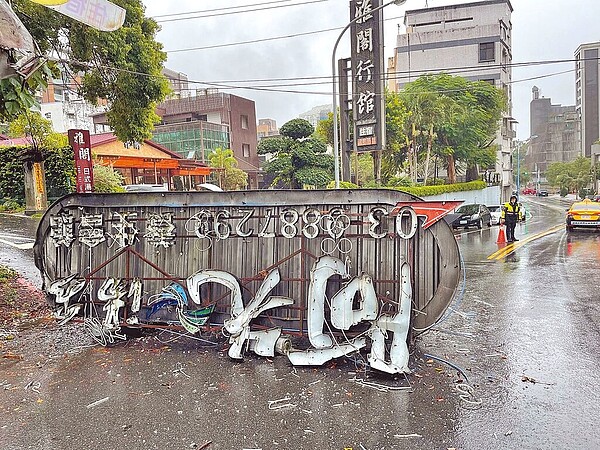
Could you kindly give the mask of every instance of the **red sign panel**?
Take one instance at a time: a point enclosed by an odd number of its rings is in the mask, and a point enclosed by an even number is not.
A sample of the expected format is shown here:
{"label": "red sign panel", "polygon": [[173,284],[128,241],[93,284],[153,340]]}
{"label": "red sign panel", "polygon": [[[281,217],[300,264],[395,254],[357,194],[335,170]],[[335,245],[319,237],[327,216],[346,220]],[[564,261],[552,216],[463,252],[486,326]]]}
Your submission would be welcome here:
{"label": "red sign panel", "polygon": [[68,136],[69,142],[74,151],[74,156],[76,172],[76,187],[77,193],[93,193],[93,165],[91,153],[91,144],[89,130],[82,130],[70,129],[68,132]]}

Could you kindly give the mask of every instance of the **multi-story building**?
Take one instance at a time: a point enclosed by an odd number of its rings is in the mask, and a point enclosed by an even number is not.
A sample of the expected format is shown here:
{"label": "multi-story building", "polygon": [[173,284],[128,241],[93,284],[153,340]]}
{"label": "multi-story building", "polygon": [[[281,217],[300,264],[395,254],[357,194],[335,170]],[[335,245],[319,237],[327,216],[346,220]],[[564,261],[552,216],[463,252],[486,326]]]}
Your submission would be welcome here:
{"label": "multi-story building", "polygon": [[191,96],[191,92],[188,85],[188,78],[186,74],[172,70],[167,68],[163,68],[161,72],[168,80],[172,91],[168,98],[179,98]]}
{"label": "multi-story building", "polygon": [[532,90],[533,97],[530,106],[530,135],[528,149],[525,159],[526,166],[531,170],[539,173],[543,177],[549,165],[554,162],[567,162],[576,159],[581,153],[579,137],[580,121],[576,106],[569,106],[553,105],[550,98],[540,97],[539,87],[534,86]]}
{"label": "multi-story building", "polygon": [[[187,159],[208,163],[208,155],[217,148],[232,150],[238,163],[238,168],[248,173],[248,188],[258,188],[261,174],[257,152],[257,138],[255,105],[254,101],[230,94],[221,93],[211,90],[197,90],[193,96],[169,99],[157,105],[157,112],[161,117],[161,121],[154,129],[152,140]],[[95,125],[105,126],[107,122],[105,114],[93,116]]]}
{"label": "multi-story building", "polygon": [[315,107],[308,111],[301,114],[299,114],[299,118],[306,120],[316,129],[317,125],[318,125],[319,121],[327,119],[329,114],[333,112],[332,105],[321,105]]}
{"label": "multi-story building", "polygon": [[161,116],[161,123],[154,128],[153,140],[186,158],[207,162],[208,154],[217,148],[231,149],[238,163],[238,168],[248,173],[248,187],[258,189],[260,171],[257,150],[257,133],[255,105],[254,101],[230,94],[221,93],[210,90],[208,91],[199,91],[193,96],[167,100],[158,106]]}
{"label": "multi-story building", "polygon": [[513,139],[517,136],[513,128],[515,122],[511,115],[511,95],[512,29],[511,16],[513,9],[509,0],[486,0],[476,2],[406,11],[404,21],[406,33],[398,35],[394,56],[388,61],[389,90],[400,91],[403,85],[423,75],[443,72],[464,77],[473,81],[486,81],[503,90],[508,97],[508,108],[504,115],[496,139],[498,147],[497,160],[495,169],[501,181],[503,200],[511,194],[512,176],[511,151]]}
{"label": "multi-story building", "polygon": [[277,127],[275,119],[259,119],[257,129],[257,135],[259,140],[263,138],[271,136],[275,136],[279,134],[279,131]]}
{"label": "multi-story building", "polygon": [[599,81],[600,49],[600,42],[588,43],[580,45],[575,52],[576,68],[576,108],[581,117],[581,140],[582,154],[587,157],[591,157],[591,151],[592,145],[598,141],[600,136],[600,85]]}
{"label": "multi-story building", "polygon": [[79,76],[69,77],[65,73],[63,78],[50,80],[46,89],[40,93],[38,99],[40,103],[40,112],[43,117],[51,121],[54,132],[63,133],[70,129],[86,129],[93,133],[94,127],[92,116],[106,110],[106,102],[99,102],[99,106],[95,106],[83,99],[77,92],[77,87],[81,80]]}

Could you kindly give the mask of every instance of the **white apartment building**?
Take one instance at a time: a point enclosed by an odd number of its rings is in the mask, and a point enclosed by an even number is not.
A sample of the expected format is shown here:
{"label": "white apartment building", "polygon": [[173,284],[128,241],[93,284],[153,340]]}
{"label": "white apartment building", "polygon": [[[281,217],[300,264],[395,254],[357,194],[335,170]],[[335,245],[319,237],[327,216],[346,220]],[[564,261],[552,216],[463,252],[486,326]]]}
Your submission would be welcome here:
{"label": "white apartment building", "polygon": [[306,112],[299,114],[299,118],[306,120],[316,129],[317,125],[321,120],[325,120],[328,118],[328,114],[333,112],[332,105],[321,105],[317,106]]}
{"label": "white apartment building", "polygon": [[516,122],[511,116],[512,107],[511,100],[512,59],[511,42],[512,29],[511,16],[513,9],[509,0],[485,0],[483,1],[406,11],[404,22],[407,32],[398,35],[394,56],[388,60],[388,89],[398,92],[407,83],[423,75],[443,72],[476,81],[480,80],[487,81],[506,92],[508,100],[508,109],[505,113],[496,140],[499,149],[496,164],[496,171],[501,181],[501,200],[507,200],[512,191],[512,170],[511,153],[513,140],[516,136],[513,126]]}
{"label": "white apartment building", "polygon": [[580,116],[581,120],[581,139],[582,155],[588,158],[592,156],[592,145],[598,141],[600,137],[600,97],[599,88],[600,42],[590,43],[580,45],[575,52],[576,68],[576,109]]}

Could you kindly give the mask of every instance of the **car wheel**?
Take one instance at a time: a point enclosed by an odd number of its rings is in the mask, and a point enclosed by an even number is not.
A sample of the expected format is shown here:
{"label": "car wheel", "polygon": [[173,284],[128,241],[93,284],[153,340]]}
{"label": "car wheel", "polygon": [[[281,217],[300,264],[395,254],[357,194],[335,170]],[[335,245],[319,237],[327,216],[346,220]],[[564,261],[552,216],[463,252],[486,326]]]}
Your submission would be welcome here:
{"label": "car wheel", "polygon": [[483,227],[483,220],[481,219],[480,218],[477,224],[477,228],[479,229],[482,229]]}

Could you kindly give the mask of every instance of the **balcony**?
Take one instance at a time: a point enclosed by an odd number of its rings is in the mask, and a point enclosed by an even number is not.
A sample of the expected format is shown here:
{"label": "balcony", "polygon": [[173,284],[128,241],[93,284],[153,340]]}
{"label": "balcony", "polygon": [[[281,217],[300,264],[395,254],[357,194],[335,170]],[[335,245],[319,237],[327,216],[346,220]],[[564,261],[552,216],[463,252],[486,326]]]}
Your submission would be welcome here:
{"label": "balcony", "polygon": [[516,131],[513,130],[507,127],[503,127],[505,126],[501,127],[501,133],[502,137],[509,139],[515,139],[516,137]]}

